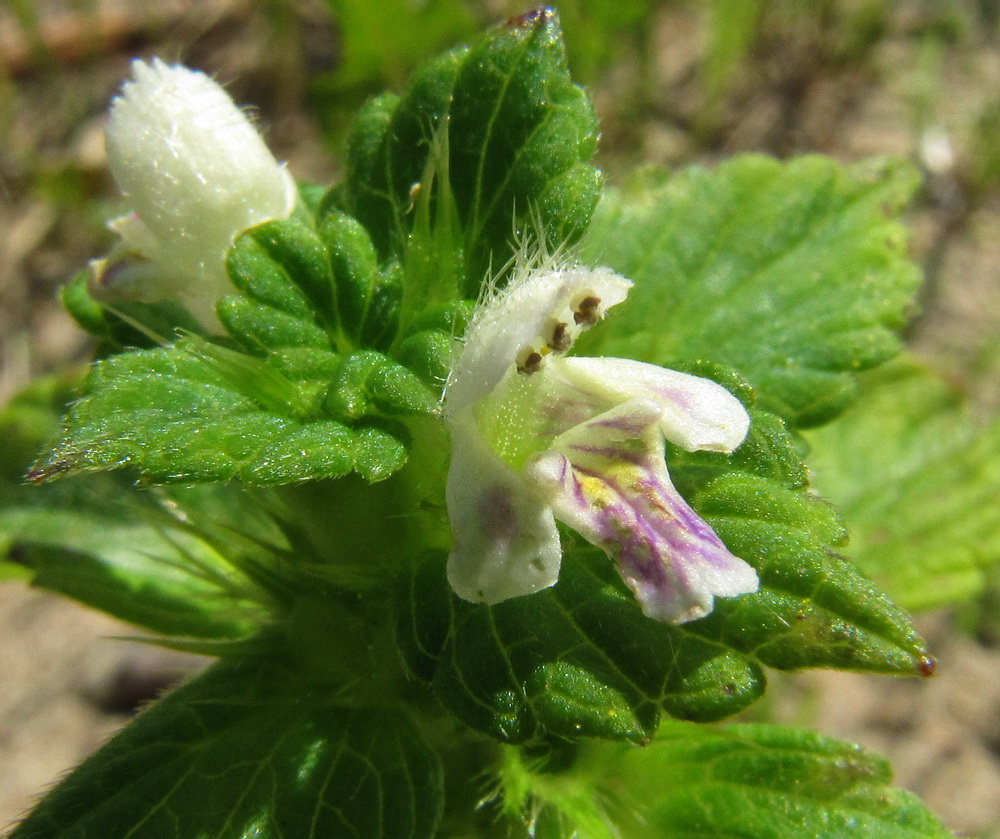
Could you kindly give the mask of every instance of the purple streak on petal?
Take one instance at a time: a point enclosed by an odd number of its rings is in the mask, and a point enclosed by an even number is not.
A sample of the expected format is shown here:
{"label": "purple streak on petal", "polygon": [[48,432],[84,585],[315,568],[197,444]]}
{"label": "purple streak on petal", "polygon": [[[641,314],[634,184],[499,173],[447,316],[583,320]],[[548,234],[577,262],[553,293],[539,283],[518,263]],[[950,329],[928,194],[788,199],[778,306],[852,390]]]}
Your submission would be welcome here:
{"label": "purple streak on petal", "polygon": [[[622,578],[634,592],[645,613],[652,618],[679,623],[702,617],[711,611],[715,596],[732,596],[757,590],[756,573],[742,560],[732,555],[708,524],[684,501],[671,482],[664,459],[657,412],[654,408],[640,402],[622,406],[561,436],[553,451],[539,456],[530,468],[535,479],[552,491],[554,514],[615,559]],[[644,426],[644,430],[633,438],[614,436],[623,428]]]}

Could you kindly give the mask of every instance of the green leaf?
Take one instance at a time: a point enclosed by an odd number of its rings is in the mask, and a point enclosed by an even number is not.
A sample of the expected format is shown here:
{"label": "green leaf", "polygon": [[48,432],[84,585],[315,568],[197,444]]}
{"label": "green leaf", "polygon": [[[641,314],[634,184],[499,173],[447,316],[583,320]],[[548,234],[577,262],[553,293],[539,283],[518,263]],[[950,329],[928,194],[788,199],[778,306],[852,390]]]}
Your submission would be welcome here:
{"label": "green leaf", "polygon": [[831,545],[844,540],[839,519],[824,504],[797,490],[789,490],[768,479],[738,473],[717,478],[693,499],[693,506],[722,539],[728,548],[757,569],[762,585],[758,593],[718,601],[712,615],[688,625],[692,632],[750,655],[765,664],[781,669],[820,667],[879,672],[929,675],[935,665],[907,616],[850,562],[834,552]]}
{"label": "green leaf", "polygon": [[[70,411],[61,434],[49,453],[36,464],[29,478],[43,480],[74,473],[131,466],[150,482],[191,483],[238,479],[249,485],[268,485],[345,475],[353,469],[376,480],[401,467],[406,449],[393,431],[373,425],[375,419],[356,429],[328,418],[302,416],[296,405],[279,406],[280,398],[262,387],[280,375],[261,361],[231,351],[220,354],[207,342],[197,353],[186,351],[183,346],[123,353],[95,364],[85,395]],[[294,385],[286,380],[283,384],[294,394]]]}
{"label": "green leaf", "polygon": [[716,730],[675,723],[663,727],[651,749],[626,753],[621,768],[627,802],[646,803],[652,834],[659,837],[711,837],[747,835],[794,839],[807,836],[929,839],[951,835],[913,794],[889,786],[892,774],[886,761],[855,746],[809,732],[770,726],[737,726]]}
{"label": "green leaf", "polygon": [[[70,479],[40,486],[23,483],[23,474],[42,441],[58,431],[58,418],[68,396],[63,379],[41,380],[14,399],[0,415],[0,433],[7,442],[0,484],[0,565],[6,573],[17,571],[35,586],[58,592],[149,630],[174,636],[209,639],[246,638],[270,618],[278,589],[255,573],[282,549],[281,535],[259,504],[245,492],[237,494],[222,487],[166,493],[139,489],[117,475],[90,476],[87,480]],[[195,524],[208,510],[222,533],[213,533]]]}
{"label": "green leaf", "polygon": [[358,419],[369,415],[402,416],[431,413],[436,405],[436,399],[414,373],[378,352],[364,351],[345,357],[338,371],[325,404],[332,415],[349,419]]}
{"label": "green leaf", "polygon": [[905,232],[897,216],[918,182],[910,166],[875,162],[845,167],[828,158],[810,156],[784,163],[750,154],[733,159],[710,171],[696,166],[670,178],[654,172],[604,199],[582,246],[583,261],[608,265],[637,283],[626,303],[615,309],[607,323],[589,333],[579,347],[582,353],[627,356],[665,365],[673,359],[703,360],[733,367],[756,388],[759,405],[798,427],[817,426],[839,413],[855,397],[855,372],[882,363],[897,352],[900,344],[891,331],[902,324],[919,279],[918,269],[905,257]]}
{"label": "green leaf", "polygon": [[[587,163],[596,148],[597,124],[588,96],[570,80],[557,14],[544,8],[489,31],[467,50],[454,50],[418,68],[401,98],[381,97],[361,113],[349,137],[346,180],[333,197],[366,226],[382,256],[400,255],[413,221],[414,191],[428,186],[428,159],[437,175],[449,179],[439,194],[456,205],[466,256],[466,286],[457,296],[474,298],[489,269],[500,270],[513,255],[511,240],[517,231],[544,229],[553,248],[579,236],[588,222],[600,192],[601,174]],[[444,161],[433,161],[434,149],[447,155]],[[447,143],[431,142],[446,129]]]}
{"label": "green leaf", "polygon": [[137,518],[90,509],[74,510],[52,506],[44,508],[24,505],[4,509],[0,516],[0,538],[9,545],[8,556],[33,571],[31,584],[72,598],[128,622],[168,636],[225,639],[247,638],[270,617],[260,602],[262,593],[206,544],[182,532],[169,533]]}
{"label": "green leaf", "polygon": [[37,463],[30,477],[43,480],[65,474],[131,466],[149,481],[166,483],[240,480],[248,484],[266,485],[343,476],[353,470],[372,481],[386,478],[405,463],[409,434],[403,426],[383,419],[433,413],[438,399],[415,374],[379,352],[358,348],[391,345],[397,328],[401,277],[398,263],[377,266],[374,247],[363,227],[347,215],[324,212],[318,233],[304,215],[258,226],[241,235],[227,255],[227,270],[237,293],[220,300],[217,316],[241,350],[188,333],[176,346],[120,354],[98,363],[86,385],[86,395],[73,407],[51,452]]}
{"label": "green leaf", "polygon": [[978,592],[984,584],[984,569],[1000,558],[1000,421],[976,422],[968,414],[961,396],[933,374],[908,358],[867,376],[862,381],[863,399],[836,423],[808,435],[812,450],[809,461],[819,492],[840,506],[852,532],[852,553],[860,566],[896,599],[910,609],[925,609],[954,602]]}
{"label": "green leaf", "polygon": [[490,267],[502,267],[511,256],[512,218],[525,227],[532,218],[545,232],[552,248],[577,238],[586,227],[598,199],[602,182],[600,173],[587,163],[597,147],[598,125],[588,94],[570,79],[558,16],[553,9],[541,8],[492,31],[471,48],[456,78],[450,112],[449,132],[451,185],[464,225],[471,283],[465,296],[477,297],[480,283]]}
{"label": "green leaf", "polygon": [[465,723],[504,742],[523,743],[551,734],[574,739],[581,736],[647,742],[655,731],[661,711],[691,719],[713,720],[739,711],[763,693],[765,679],[758,665],[718,644],[698,638],[680,628],[647,620],[620,583],[603,555],[593,550],[575,552],[565,559],[559,584],[552,589],[491,607],[467,603],[450,594],[444,575],[444,558],[436,555],[423,564],[399,598],[397,638],[412,673],[432,683],[440,700]]}
{"label": "green leaf", "polygon": [[326,215],[321,222],[319,233],[329,251],[331,267],[338,297],[337,303],[341,326],[346,335],[358,346],[367,346],[384,349],[391,343],[398,325],[398,306],[402,292],[402,277],[398,264],[389,265],[383,271],[379,268],[374,244],[362,224],[346,214],[334,212]]}
{"label": "green leaf", "polygon": [[573,768],[564,773],[539,771],[532,760],[508,748],[501,774],[507,815],[529,823],[532,837],[586,836],[600,839],[627,836],[631,839],[716,839],[720,837],[762,837],[778,839],[871,837],[875,839],[943,839],[952,835],[913,794],[890,786],[891,771],[885,760],[856,746],[804,731],[776,726],[742,725],[718,728],[675,722],[664,724],[652,744],[643,749],[602,745],[582,745]]}
{"label": "green leaf", "polygon": [[351,836],[414,839],[434,836],[442,804],[442,781],[439,763],[412,724],[395,709],[372,707],[357,710],[338,703],[338,685],[310,683],[301,673],[271,661],[220,663],[188,685],[160,700],[55,788],[13,833],[10,839],[64,839],[97,836],[129,836],[135,839],[199,839],[208,835],[220,839]]}

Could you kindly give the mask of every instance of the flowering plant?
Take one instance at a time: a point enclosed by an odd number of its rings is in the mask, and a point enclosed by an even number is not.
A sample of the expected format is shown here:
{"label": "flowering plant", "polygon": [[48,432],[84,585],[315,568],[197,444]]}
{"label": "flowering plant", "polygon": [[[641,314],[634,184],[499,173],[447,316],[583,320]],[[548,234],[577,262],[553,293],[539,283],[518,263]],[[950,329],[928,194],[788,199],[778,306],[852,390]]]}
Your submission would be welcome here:
{"label": "flowering plant", "polygon": [[810,490],[803,433],[837,418],[856,397],[858,373],[892,359],[917,280],[898,217],[916,182],[908,166],[882,161],[847,167],[815,155],[782,163],[756,155],[669,175],[651,170],[612,190],[590,162],[599,132],[588,95],[568,77],[557,14],[540,9],[421,66],[403,93],[373,99],[354,121],[343,180],[330,189],[294,184],[223,90],[199,72],[140,61],[113,106],[108,130],[109,165],[134,211],[111,224],[121,242],[64,289],[65,306],[99,340],[98,357],[52,444],[28,472],[37,499],[3,522],[33,580],[160,634],[167,645],[218,657],[216,664],[154,705],[51,792],[11,835],[15,839],[69,835],[194,836],[948,836],[914,796],[892,788],[881,758],[808,732],[767,725],[705,726],[748,708],[765,691],[765,668],[827,667],[901,675],[929,675],[934,665],[907,614],[839,552],[847,537],[840,514]]}

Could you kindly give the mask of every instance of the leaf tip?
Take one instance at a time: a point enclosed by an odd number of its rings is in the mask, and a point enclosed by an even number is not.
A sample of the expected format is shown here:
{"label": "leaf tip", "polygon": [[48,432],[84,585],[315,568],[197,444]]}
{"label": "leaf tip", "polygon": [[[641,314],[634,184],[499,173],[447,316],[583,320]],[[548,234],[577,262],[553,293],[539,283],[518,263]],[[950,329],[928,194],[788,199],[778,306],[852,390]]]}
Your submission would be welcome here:
{"label": "leaf tip", "polygon": [[932,677],[936,675],[937,667],[936,659],[925,652],[916,657],[916,667],[917,671],[921,677],[928,678]]}
{"label": "leaf tip", "polygon": [[507,26],[511,28],[529,28],[538,25],[543,25],[557,19],[558,15],[555,9],[549,6],[543,6],[529,11],[523,14],[511,17],[507,22]]}

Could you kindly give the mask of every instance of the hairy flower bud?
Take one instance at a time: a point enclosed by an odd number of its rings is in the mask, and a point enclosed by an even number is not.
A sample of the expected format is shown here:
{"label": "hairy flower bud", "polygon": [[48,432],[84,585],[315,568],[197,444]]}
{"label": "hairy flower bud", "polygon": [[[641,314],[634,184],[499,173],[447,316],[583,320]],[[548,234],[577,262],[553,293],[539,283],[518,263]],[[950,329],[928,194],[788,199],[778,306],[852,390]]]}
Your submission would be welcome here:
{"label": "hairy flower bud", "polygon": [[265,221],[289,216],[297,199],[294,182],[287,170],[275,160],[252,124],[220,85],[201,72],[155,60],[149,65],[137,60],[132,65],[134,80],[124,84],[120,95],[113,100],[107,131],[107,148],[110,170],[132,207],[133,213],[114,220],[110,226],[121,238],[121,245],[105,260],[94,264],[97,295],[150,301],[167,298],[178,298],[205,325],[215,325],[214,305],[229,289],[224,255],[238,234]]}

